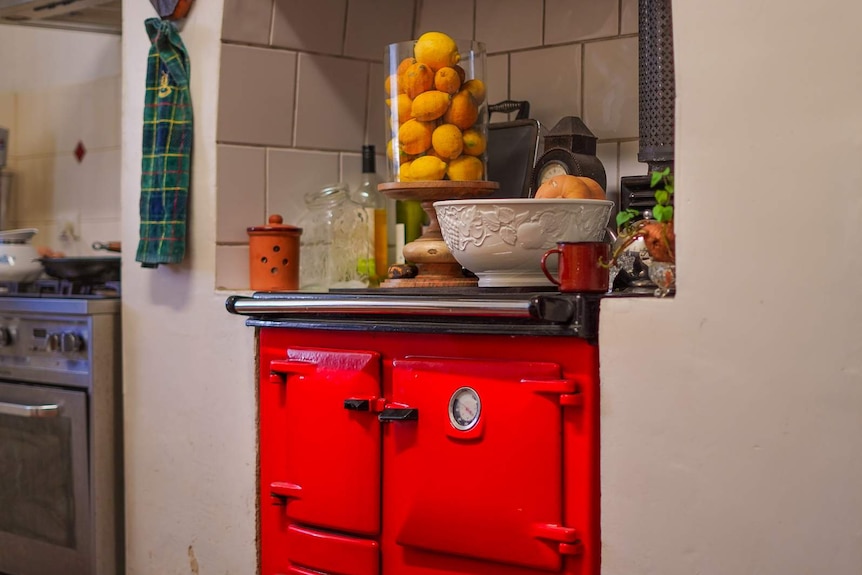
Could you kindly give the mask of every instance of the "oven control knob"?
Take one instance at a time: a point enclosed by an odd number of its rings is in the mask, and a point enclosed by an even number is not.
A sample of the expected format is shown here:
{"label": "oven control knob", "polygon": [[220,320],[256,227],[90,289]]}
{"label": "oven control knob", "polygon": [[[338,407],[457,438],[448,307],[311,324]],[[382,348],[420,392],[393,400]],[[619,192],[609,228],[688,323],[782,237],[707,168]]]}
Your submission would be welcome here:
{"label": "oven control knob", "polygon": [[0,327],[0,347],[5,347],[9,346],[13,343],[14,339],[12,334],[8,327]]}
{"label": "oven control knob", "polygon": [[47,350],[53,352],[60,351],[61,343],[61,334],[57,333],[49,333],[46,339],[46,346]]}
{"label": "oven control knob", "polygon": [[71,332],[66,332],[62,334],[61,343],[61,350],[64,352],[77,352],[82,350],[84,346],[83,338],[79,335]]}

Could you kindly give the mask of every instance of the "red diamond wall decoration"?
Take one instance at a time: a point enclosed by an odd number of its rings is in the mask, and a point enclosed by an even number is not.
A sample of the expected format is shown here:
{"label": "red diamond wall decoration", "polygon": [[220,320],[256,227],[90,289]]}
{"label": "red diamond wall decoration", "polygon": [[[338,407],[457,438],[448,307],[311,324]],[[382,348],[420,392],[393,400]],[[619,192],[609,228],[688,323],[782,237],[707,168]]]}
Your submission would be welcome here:
{"label": "red diamond wall decoration", "polygon": [[86,149],[83,143],[79,141],[74,151],[74,154],[78,162],[81,163],[83,159],[86,154]]}

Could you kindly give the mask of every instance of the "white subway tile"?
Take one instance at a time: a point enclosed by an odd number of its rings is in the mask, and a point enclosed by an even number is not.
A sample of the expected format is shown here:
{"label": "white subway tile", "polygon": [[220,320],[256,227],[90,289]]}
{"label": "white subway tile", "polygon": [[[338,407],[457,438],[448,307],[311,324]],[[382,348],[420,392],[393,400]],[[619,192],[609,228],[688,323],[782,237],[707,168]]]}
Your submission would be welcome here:
{"label": "white subway tile", "polygon": [[249,268],[249,246],[216,245],[215,277],[216,289],[241,290],[248,290],[250,285]]}
{"label": "white subway tile", "polygon": [[264,45],[269,44],[271,23],[273,8],[273,0],[225,0],[223,13],[222,40]]}
{"label": "white subway tile", "polygon": [[489,53],[493,53],[542,46],[543,21],[542,23],[543,5],[542,0],[476,0],[476,41],[484,42]]}
{"label": "white subway tile", "polygon": [[383,62],[385,47],[389,44],[413,39],[414,2],[406,2],[402,0],[350,0],[347,13],[347,25],[344,54],[348,56]]}
{"label": "white subway tile", "polygon": [[273,28],[272,45],[302,51],[306,51],[336,55],[341,55],[343,51],[347,0],[315,0],[313,6],[306,0],[275,0],[275,7]]}
{"label": "white subway tile", "polygon": [[266,149],[258,147],[233,146],[220,144],[217,148],[217,184],[218,196],[216,228],[216,241],[220,243],[232,242],[237,243],[248,242],[247,230],[248,226],[263,225],[268,221],[265,211],[266,180]]}
{"label": "white subway tile", "polygon": [[622,4],[621,13],[621,34],[633,34],[638,33],[639,25],[639,4],[638,0],[621,0]]}
{"label": "white subway tile", "polygon": [[[487,100],[489,104],[494,104],[509,99],[509,54],[501,54],[487,57],[486,87],[487,91]],[[504,121],[508,116],[500,114],[495,114],[491,121]]]}
{"label": "white subway tile", "polygon": [[296,225],[306,210],[304,198],[307,193],[318,190],[331,183],[339,182],[339,153],[295,150],[269,150],[267,162],[267,215],[281,214],[286,224]]}
{"label": "white subway tile", "polygon": [[220,142],[288,146],[292,144],[296,73],[296,54],[288,51],[229,45],[223,45],[219,92],[218,128],[217,137]]}
{"label": "white subway tile", "polygon": [[[510,97],[514,100],[526,100],[530,102],[532,118],[539,120],[542,125],[550,130],[563,116],[581,116],[581,44],[561,46],[514,53],[510,57]],[[593,132],[596,131],[586,122]]]}
{"label": "white subway tile", "polygon": [[619,0],[545,0],[545,30],[544,41],[545,45],[564,43],[586,39],[616,36],[619,26]]}
{"label": "white subway tile", "polygon": [[296,147],[336,150],[360,150],[365,138],[365,120],[367,104],[368,63],[360,61],[301,53],[299,57],[298,72],[299,84],[296,115]]}
{"label": "white subway tile", "polygon": [[615,138],[629,138],[638,137],[638,39],[633,37],[587,43],[584,48],[584,121],[600,139]]}
{"label": "white subway tile", "polygon": [[425,32],[434,31],[443,32],[455,39],[473,40],[474,24],[474,1],[456,0],[436,0],[427,2],[421,2],[417,22],[416,38]]}

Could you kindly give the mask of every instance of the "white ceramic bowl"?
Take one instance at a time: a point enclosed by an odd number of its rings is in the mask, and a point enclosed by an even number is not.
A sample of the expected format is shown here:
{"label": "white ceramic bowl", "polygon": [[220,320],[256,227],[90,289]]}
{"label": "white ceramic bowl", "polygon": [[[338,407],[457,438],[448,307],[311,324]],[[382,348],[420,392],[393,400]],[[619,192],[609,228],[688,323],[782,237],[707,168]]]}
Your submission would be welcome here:
{"label": "white ceramic bowl", "polygon": [[461,265],[478,276],[480,287],[537,286],[552,286],[540,268],[541,256],[559,241],[600,241],[604,239],[613,205],[612,201],[577,199],[476,199],[439,201],[434,204],[444,241],[452,254]]}
{"label": "white ceramic bowl", "polygon": [[30,242],[31,238],[39,231],[33,228],[0,231],[0,281],[13,282],[27,282],[36,280],[42,275],[43,267],[37,250]]}

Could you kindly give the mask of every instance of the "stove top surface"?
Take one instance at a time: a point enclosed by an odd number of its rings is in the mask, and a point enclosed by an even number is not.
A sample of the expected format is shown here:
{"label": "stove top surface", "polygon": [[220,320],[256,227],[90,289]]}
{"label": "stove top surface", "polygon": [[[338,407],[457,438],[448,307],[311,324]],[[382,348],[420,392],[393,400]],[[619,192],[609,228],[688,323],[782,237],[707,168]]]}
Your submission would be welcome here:
{"label": "stove top surface", "polygon": [[0,281],[0,298],[41,298],[64,299],[82,299],[86,300],[99,299],[118,299],[121,294],[121,286],[119,281],[94,283],[90,282],[47,278],[28,282],[18,282]]}

